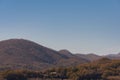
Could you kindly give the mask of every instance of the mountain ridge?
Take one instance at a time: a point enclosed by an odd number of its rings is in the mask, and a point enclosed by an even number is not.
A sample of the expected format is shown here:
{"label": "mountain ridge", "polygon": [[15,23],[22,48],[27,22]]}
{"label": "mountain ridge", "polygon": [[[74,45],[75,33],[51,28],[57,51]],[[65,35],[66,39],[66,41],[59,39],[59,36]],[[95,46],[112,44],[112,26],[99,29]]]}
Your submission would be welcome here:
{"label": "mountain ridge", "polygon": [[93,61],[95,61],[99,59],[104,57],[112,59],[120,59],[117,55],[113,55],[99,56],[95,54],[91,53],[93,54],[75,54],[65,49],[63,50],[57,51],[53,49],[45,47],[44,46],[29,40],[23,39],[8,39],[10,40],[6,40],[0,41],[0,70],[9,69],[31,69],[36,70],[45,69],[53,67],[58,67],[62,66],[60,67],[75,66],[80,64],[87,63]]}
{"label": "mountain ridge", "polygon": [[35,42],[23,39],[10,39],[8,40],[0,41],[0,66],[6,66],[6,68],[20,68],[24,69],[22,68],[29,69],[42,69],[51,67],[56,66],[70,66],[77,65],[79,64],[88,62],[87,60],[80,58],[73,56],[75,57],[69,57],[66,55],[62,54],[58,51],[45,47],[36,43]]}

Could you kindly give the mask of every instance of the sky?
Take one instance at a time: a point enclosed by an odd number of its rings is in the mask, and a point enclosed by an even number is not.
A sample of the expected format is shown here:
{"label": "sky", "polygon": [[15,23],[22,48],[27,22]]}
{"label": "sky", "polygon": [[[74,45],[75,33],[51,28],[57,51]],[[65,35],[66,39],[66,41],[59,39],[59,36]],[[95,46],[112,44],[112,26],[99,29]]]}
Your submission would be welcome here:
{"label": "sky", "polygon": [[74,53],[84,53],[82,54],[94,53],[100,55],[112,54],[116,54],[120,52],[120,0],[0,0],[0,41],[13,38],[24,39],[30,40],[38,43],[47,47],[57,50],[66,49]]}

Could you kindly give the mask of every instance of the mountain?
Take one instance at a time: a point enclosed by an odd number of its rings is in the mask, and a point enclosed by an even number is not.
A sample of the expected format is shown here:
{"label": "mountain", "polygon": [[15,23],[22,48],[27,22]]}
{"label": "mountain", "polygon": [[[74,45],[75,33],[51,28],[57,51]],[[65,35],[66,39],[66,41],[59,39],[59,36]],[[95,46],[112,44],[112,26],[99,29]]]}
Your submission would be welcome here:
{"label": "mountain", "polygon": [[[0,68],[1,70],[8,69],[19,69],[17,68],[24,69],[33,69],[35,70],[48,68],[58,66],[71,66],[76,65],[82,63],[89,62],[85,59],[76,57],[77,56],[69,57],[73,55],[71,54],[70,53],[68,57],[68,54],[64,54],[61,53],[65,51],[61,51],[59,52],[54,50],[43,46],[31,41],[23,39],[10,39],[8,40],[0,41]],[[66,51],[64,52],[66,53]]]}
{"label": "mountain", "polygon": [[117,54],[120,55],[120,53]]}
{"label": "mountain", "polygon": [[81,58],[88,59],[86,60],[92,61],[97,60],[102,58],[103,57],[92,53],[90,54],[74,54],[77,56]]}
{"label": "mountain", "polygon": [[69,59],[62,59],[59,61],[59,65],[60,64],[63,66],[71,66],[71,63],[74,67],[75,66],[82,63],[86,63],[90,62],[90,61],[84,58],[80,57],[77,56],[69,51],[64,49],[65,50],[60,50],[59,53],[67,57]]}
{"label": "mountain", "polygon": [[43,46],[32,41],[27,40],[23,39],[10,39],[8,40],[0,41],[0,70],[13,69],[26,69],[35,70],[48,69],[48,68],[64,66],[64,67],[71,66],[75,66],[79,64],[86,63],[97,60],[101,58],[106,57],[112,59],[120,59],[120,53],[118,54],[112,54],[105,56],[99,56],[95,54],[74,54],[69,51],[64,49],[64,50],[57,51]]}
{"label": "mountain", "polygon": [[106,55],[107,58],[114,59],[120,59],[120,53],[116,54],[112,54]]}
{"label": "mountain", "polygon": [[33,67],[35,66],[44,67],[49,65],[50,66],[52,65],[50,64],[55,64],[56,62],[57,61],[63,58],[64,58],[66,57],[60,54],[56,51],[53,50],[37,44],[38,43],[34,43],[34,42],[22,39],[11,39],[9,40],[1,41],[0,44],[0,64],[5,65],[10,65],[10,66],[12,65],[16,67],[18,66],[19,67],[30,67],[30,69],[33,65]]}
{"label": "mountain", "polygon": [[120,53],[116,54],[110,54],[102,56],[100,56],[92,53],[90,54],[74,54],[77,56],[84,59],[91,61],[93,61],[103,58],[116,59],[120,59]]}
{"label": "mountain", "polygon": [[61,50],[58,52],[68,57],[73,57],[74,56],[70,51],[63,49],[65,50]]}
{"label": "mountain", "polygon": [[73,57],[83,59],[88,61],[92,61],[97,60],[102,58],[103,57],[92,53],[88,54],[74,54],[67,50],[63,49],[64,50],[61,50],[58,52],[64,55],[69,57]]}

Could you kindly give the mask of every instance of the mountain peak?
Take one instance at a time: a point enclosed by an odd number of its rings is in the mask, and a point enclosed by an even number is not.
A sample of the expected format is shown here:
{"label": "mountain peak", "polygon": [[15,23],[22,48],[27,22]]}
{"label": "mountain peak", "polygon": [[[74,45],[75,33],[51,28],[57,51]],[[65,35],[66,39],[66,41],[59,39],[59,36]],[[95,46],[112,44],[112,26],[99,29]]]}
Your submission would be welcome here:
{"label": "mountain peak", "polygon": [[76,57],[69,57],[74,55],[73,54],[67,50],[63,50],[59,52],[54,50],[40,45],[32,41],[31,41],[24,39],[10,39],[8,40],[0,41],[0,66],[6,66],[6,68],[10,66],[12,66],[9,68],[13,68],[15,69],[19,68],[24,69],[38,69],[49,68],[55,66],[61,66],[62,63],[62,66],[71,65],[76,64],[76,65],[80,63],[86,62],[86,60],[80,59],[82,58],[76,59]]}
{"label": "mountain peak", "polygon": [[70,51],[66,49],[63,49],[58,52],[70,53],[72,53]]}
{"label": "mountain peak", "polygon": [[5,43],[3,42],[7,43],[6,42],[12,43],[13,41],[13,43],[24,42],[35,43],[35,42],[25,39],[10,39],[1,41],[0,42]]}
{"label": "mountain peak", "polygon": [[65,49],[61,50],[58,52],[68,57],[72,57],[73,55],[71,52]]}
{"label": "mountain peak", "polygon": [[28,40],[22,39],[10,39],[8,40],[0,41],[0,63],[3,63],[4,60],[4,64],[12,64],[10,63],[18,64],[22,64],[24,65],[29,64],[33,64],[35,63],[36,65],[45,64],[45,65],[48,64],[52,64],[56,63],[59,59],[64,59],[64,56],[59,53],[56,51],[40,45],[34,42]]}

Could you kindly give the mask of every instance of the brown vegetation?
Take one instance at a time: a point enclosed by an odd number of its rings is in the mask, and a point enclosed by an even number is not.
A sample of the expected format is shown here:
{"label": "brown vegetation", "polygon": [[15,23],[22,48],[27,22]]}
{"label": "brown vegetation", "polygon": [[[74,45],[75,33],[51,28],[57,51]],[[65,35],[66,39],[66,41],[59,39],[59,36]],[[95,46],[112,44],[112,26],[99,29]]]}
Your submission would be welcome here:
{"label": "brown vegetation", "polygon": [[29,78],[40,78],[45,80],[48,79],[53,79],[60,80],[58,79],[65,80],[65,79],[72,80],[120,80],[120,60],[111,60],[106,58],[102,58],[104,59],[101,59],[97,61],[93,62],[80,65],[75,67],[71,67],[65,68],[66,67],[54,68],[43,71],[39,71],[35,72],[37,71],[20,70],[16,70],[4,71],[0,73],[0,75],[4,78],[8,80],[27,80]]}

